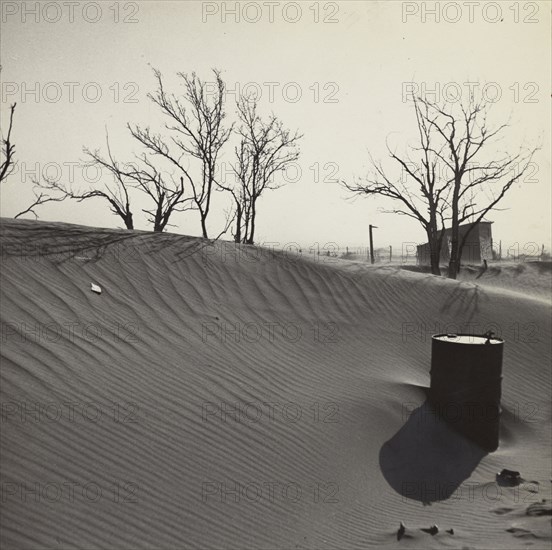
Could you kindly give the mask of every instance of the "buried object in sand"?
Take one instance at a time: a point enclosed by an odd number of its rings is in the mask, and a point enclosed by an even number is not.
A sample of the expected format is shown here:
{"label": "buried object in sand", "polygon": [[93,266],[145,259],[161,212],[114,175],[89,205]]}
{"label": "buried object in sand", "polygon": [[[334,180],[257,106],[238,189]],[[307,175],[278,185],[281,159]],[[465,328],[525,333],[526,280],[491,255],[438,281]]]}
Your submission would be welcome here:
{"label": "buried object in sand", "polygon": [[439,532],[439,529],[437,525],[435,524],[428,528],[421,528],[422,531],[430,534],[433,536]]}
{"label": "buried object in sand", "polygon": [[512,485],[519,485],[521,482],[521,476],[519,471],[517,471],[506,469],[502,469],[502,471],[496,474],[496,479],[508,483]]}
{"label": "buried object in sand", "polygon": [[400,525],[400,526],[397,533],[397,540],[401,540],[405,533],[406,529],[406,528],[403,522],[401,520]]}
{"label": "buried object in sand", "polygon": [[476,443],[487,452],[495,451],[499,444],[499,428],[502,373],[503,340],[488,333],[484,335],[464,334],[437,334],[432,337],[431,366],[431,381],[428,399],[438,417],[445,421],[453,428]]}
{"label": "buried object in sand", "polygon": [[100,286],[93,283],[91,283],[91,288],[90,290],[95,293],[100,294],[102,293],[102,290]]}
{"label": "buried object in sand", "polygon": [[[434,523],[431,527],[427,528],[420,528],[420,530],[433,536],[439,533],[439,527]],[[400,526],[397,532],[397,540],[401,540],[405,534],[406,530],[405,524],[401,520]],[[446,530],[446,534],[454,535],[454,530],[455,529],[451,528]]]}

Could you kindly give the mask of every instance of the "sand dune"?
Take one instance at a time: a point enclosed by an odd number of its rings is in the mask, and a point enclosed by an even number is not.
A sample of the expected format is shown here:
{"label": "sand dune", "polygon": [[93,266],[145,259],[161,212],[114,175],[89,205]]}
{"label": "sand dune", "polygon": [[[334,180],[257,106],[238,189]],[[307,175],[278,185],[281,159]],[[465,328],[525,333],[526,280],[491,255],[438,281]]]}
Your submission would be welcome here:
{"label": "sand dune", "polygon": [[[0,543],[5,549],[54,548],[348,549],[367,548],[550,548],[551,383],[550,302],[539,294],[531,296],[467,282],[325,258],[318,261],[271,251],[174,235],[89,228],[58,223],[2,220],[1,507]],[[493,330],[506,339],[501,447],[489,455],[433,418],[425,403],[432,333]],[[525,481],[519,487],[498,486],[494,474],[504,468],[520,470]],[[404,536],[396,540],[400,520],[408,527]],[[435,536],[420,530],[438,524]],[[91,283],[101,286],[101,295],[90,291]]]}
{"label": "sand dune", "polygon": [[505,289],[537,296],[548,300],[552,299],[552,261],[501,262],[491,263],[487,269],[468,267],[462,269],[462,279],[468,281],[475,282],[480,285]]}

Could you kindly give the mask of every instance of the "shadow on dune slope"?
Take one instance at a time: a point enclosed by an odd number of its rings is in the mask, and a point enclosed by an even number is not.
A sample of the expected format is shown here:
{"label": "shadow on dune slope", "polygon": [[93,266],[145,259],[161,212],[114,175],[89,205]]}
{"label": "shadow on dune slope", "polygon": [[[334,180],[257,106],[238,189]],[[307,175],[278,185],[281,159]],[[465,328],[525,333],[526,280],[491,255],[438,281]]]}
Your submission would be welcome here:
{"label": "shadow on dune slope", "polygon": [[27,221],[11,224],[6,220],[2,221],[2,258],[47,258],[53,263],[60,264],[73,259],[96,262],[108,255],[123,262],[134,262],[140,254],[155,254],[170,246],[180,247],[177,259],[182,259],[209,246],[209,241],[181,235],[163,234],[155,234],[155,239],[151,238],[151,232],[93,228],[69,224]]}
{"label": "shadow on dune slope", "polygon": [[427,401],[411,413],[407,421],[394,436],[381,447],[379,458],[380,469],[390,486],[405,499],[412,499],[426,504],[450,498],[460,486],[472,473],[486,454],[482,449],[447,426],[445,422],[438,420]]}
{"label": "shadow on dune slope", "polygon": [[441,308],[441,313],[453,314],[455,316],[463,315],[469,323],[480,311],[481,290],[477,285],[462,285],[462,283],[454,287]]}

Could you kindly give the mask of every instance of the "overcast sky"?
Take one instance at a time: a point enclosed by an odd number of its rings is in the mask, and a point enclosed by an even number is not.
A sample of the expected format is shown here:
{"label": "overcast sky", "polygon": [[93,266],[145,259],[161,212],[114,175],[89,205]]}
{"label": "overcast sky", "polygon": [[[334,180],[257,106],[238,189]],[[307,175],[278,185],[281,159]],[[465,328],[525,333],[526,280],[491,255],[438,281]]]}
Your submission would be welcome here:
{"label": "overcast sky", "polygon": [[[151,67],[160,68],[172,90],[178,91],[177,72],[197,72],[203,79],[212,81],[211,68],[220,68],[228,88],[227,105],[230,119],[234,120],[236,92],[247,86],[261,93],[260,103],[263,114],[272,111],[289,127],[303,133],[300,163],[286,175],[287,185],[261,197],[256,240],[283,243],[365,245],[369,222],[378,226],[376,245],[426,241],[422,228],[415,221],[377,211],[390,204],[374,198],[351,201],[335,181],[365,174],[369,164],[368,152],[386,163],[386,139],[401,152],[414,136],[415,121],[411,103],[404,101],[404,88],[413,82],[443,95],[461,90],[463,100],[468,98],[468,82],[479,83],[474,94],[493,101],[490,123],[512,122],[503,139],[490,153],[516,152],[520,145],[542,144],[534,160],[539,172],[513,188],[501,206],[507,210],[492,213],[494,239],[506,246],[536,242],[550,247],[551,222],[550,111],[551,71],[550,2],[407,2],[395,1],[315,2],[206,2],[157,0],[153,2],[40,2],[1,1],[2,127],[4,132],[9,104],[18,101],[13,131],[19,170],[1,187],[1,216],[12,217],[32,201],[32,175],[42,171],[85,188],[93,173],[85,174],[73,164],[84,158],[81,147],[102,148],[107,125],[114,154],[123,162],[140,150],[127,134],[126,122],[160,126],[161,118],[145,95],[156,88]],[[104,227],[122,227],[119,220],[100,199],[80,204],[48,204],[38,211],[41,218]],[[170,231],[200,236],[199,216],[194,212],[175,214]],[[213,235],[221,231],[229,198],[217,193],[208,227]],[[141,209],[146,204],[138,197],[135,208],[137,229],[149,228]],[[234,155],[230,146],[221,160],[229,170]]]}

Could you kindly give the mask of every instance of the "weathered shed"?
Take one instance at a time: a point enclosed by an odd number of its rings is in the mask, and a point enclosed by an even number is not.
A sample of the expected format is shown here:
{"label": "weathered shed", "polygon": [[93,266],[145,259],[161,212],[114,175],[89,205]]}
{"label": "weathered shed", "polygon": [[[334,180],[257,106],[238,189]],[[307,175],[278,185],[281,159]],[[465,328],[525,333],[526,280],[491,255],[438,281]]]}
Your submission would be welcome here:
{"label": "weathered shed", "polygon": [[[468,264],[478,264],[485,260],[493,259],[492,245],[493,245],[491,225],[494,222],[488,221],[480,221],[482,222],[465,224],[459,226],[459,240],[461,242],[465,234],[469,231],[469,233],[462,251],[461,263]],[[452,229],[450,228],[445,229],[442,243],[440,261],[448,261],[450,257]],[[430,265],[430,252],[429,243],[425,243],[417,246],[417,263],[420,265]]]}

